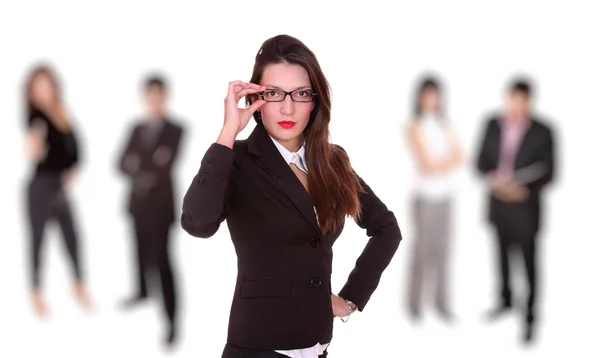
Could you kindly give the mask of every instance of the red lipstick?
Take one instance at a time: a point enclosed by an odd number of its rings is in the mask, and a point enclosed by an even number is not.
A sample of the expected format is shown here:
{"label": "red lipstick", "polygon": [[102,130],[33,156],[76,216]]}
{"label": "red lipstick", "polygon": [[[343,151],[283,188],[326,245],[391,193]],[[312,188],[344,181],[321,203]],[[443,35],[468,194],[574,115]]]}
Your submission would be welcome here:
{"label": "red lipstick", "polygon": [[288,129],[294,127],[296,123],[292,121],[281,121],[277,123],[283,128]]}

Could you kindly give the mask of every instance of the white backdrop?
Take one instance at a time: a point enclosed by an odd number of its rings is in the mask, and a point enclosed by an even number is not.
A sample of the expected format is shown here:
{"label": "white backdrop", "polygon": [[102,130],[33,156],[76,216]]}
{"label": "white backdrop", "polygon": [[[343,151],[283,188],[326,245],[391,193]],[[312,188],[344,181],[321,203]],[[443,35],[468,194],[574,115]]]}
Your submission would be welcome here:
{"label": "white backdrop", "polygon": [[[552,123],[557,134],[558,180],[546,194],[546,227],[540,239],[540,341],[525,352],[527,356],[546,357],[552,353],[595,356],[600,350],[595,339],[599,314],[597,283],[599,240],[593,216],[598,190],[590,174],[598,127],[597,88],[600,58],[596,44],[600,26],[591,2],[499,1],[494,5],[477,1],[445,1],[342,3],[306,0],[299,2],[272,1],[216,2],[200,6],[200,2],[104,1],[93,5],[82,1],[22,1],[0,4],[0,36],[2,47],[0,74],[0,117],[3,122],[1,204],[3,238],[0,242],[0,356],[23,357],[53,352],[65,357],[138,356],[220,357],[226,336],[228,312],[235,279],[235,254],[225,225],[210,241],[190,237],[176,226],[173,243],[182,318],[181,343],[171,354],[163,352],[160,303],[152,304],[126,314],[117,309],[117,303],[133,291],[131,231],[124,210],[126,182],[115,173],[117,157],[132,119],[141,113],[140,81],[148,71],[160,70],[169,78],[172,89],[171,111],[185,122],[187,130],[177,173],[179,199],[184,194],[206,149],[217,138],[223,117],[222,106],[229,80],[249,80],[255,55],[264,39],[285,32],[303,40],[317,55],[333,89],[332,140],[346,148],[357,171],[396,214],[404,236],[401,247],[364,312],[353,316],[346,325],[337,320],[330,357],[362,357],[517,356],[520,352],[521,314],[492,325],[483,324],[481,317],[496,299],[494,241],[484,219],[484,191],[472,168],[484,116],[501,105],[506,82],[515,73],[527,73],[534,77],[538,88],[536,106]],[[428,69],[440,74],[446,84],[448,113],[455,122],[470,158],[457,187],[452,264],[452,301],[460,321],[450,328],[430,315],[417,327],[410,325],[403,309],[411,238],[409,197],[413,165],[401,130],[411,110],[415,79]],[[58,68],[64,85],[66,100],[81,135],[84,165],[81,179],[73,194],[81,236],[84,265],[97,310],[86,316],[73,302],[69,267],[57,229],[49,232],[44,248],[44,283],[51,316],[41,323],[31,314],[27,277],[28,238],[24,225],[24,187],[30,171],[23,150],[22,85],[26,71],[38,60],[48,60]],[[335,247],[333,289],[340,289],[366,241],[366,234],[351,221]],[[252,123],[240,136],[247,137],[253,127]]]}

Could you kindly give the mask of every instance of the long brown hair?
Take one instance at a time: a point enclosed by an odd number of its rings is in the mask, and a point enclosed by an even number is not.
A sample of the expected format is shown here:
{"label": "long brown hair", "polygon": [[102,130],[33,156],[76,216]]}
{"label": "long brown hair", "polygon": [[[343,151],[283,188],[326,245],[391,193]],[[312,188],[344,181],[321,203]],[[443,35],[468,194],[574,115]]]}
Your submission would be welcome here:
{"label": "long brown hair", "polygon": [[[282,63],[301,65],[308,73],[312,88],[316,92],[315,105],[310,115],[310,119],[303,133],[305,141],[306,160],[309,174],[308,178],[311,200],[318,214],[320,228],[323,235],[338,229],[344,222],[346,216],[350,216],[356,219],[360,216],[361,210],[359,196],[364,191],[358,177],[351,167],[347,154],[339,147],[329,143],[329,127],[331,108],[331,90],[314,53],[301,41],[289,35],[278,35],[265,41],[256,56],[254,68],[250,83],[259,83],[267,65]],[[258,124],[261,120],[260,114],[255,112],[254,117]],[[246,104],[251,104],[254,98],[246,96]]]}
{"label": "long brown hair", "polygon": [[[68,130],[70,127],[69,120],[64,110],[62,103],[61,89],[57,74],[55,72],[51,66],[47,64],[41,64],[32,68],[32,69],[27,77],[25,88],[25,106],[26,114],[28,118],[38,111],[51,112],[49,113],[45,113],[58,127],[64,130]],[[44,76],[48,78],[52,86],[54,95],[54,104],[52,109],[42,109],[34,102],[32,94],[33,86],[35,82],[40,76]]]}

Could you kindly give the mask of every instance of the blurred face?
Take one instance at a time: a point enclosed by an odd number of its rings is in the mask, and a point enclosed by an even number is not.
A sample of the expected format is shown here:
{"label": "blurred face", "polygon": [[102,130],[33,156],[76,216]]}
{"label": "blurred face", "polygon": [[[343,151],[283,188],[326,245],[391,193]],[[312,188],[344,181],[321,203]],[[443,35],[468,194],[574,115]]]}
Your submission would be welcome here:
{"label": "blurred face", "polygon": [[55,102],[56,95],[52,80],[45,74],[39,74],[33,81],[31,89],[31,94],[33,103],[37,106],[41,108],[49,108],[53,106]]}
{"label": "blurred face", "polygon": [[441,100],[440,95],[438,91],[434,89],[427,89],[422,93],[421,101],[422,111],[426,113],[433,113],[438,112],[441,104]]}
{"label": "blurred face", "polygon": [[148,112],[151,118],[158,118],[162,117],[165,111],[166,103],[166,95],[163,89],[158,86],[154,85],[149,87],[146,91],[145,96],[145,101]]}
{"label": "blurred face", "polygon": [[[264,127],[271,136],[290,151],[296,151],[301,147],[302,134],[308,123],[315,102],[307,102],[312,96],[312,89],[308,73],[301,65],[280,63],[266,66],[259,84],[268,86],[264,92],[266,103],[259,109]],[[286,95],[282,91],[289,92],[296,91],[291,95]]]}
{"label": "blurred face", "polygon": [[527,95],[519,92],[510,92],[507,97],[506,102],[506,110],[509,117],[520,118],[526,117],[529,113],[530,101]]}

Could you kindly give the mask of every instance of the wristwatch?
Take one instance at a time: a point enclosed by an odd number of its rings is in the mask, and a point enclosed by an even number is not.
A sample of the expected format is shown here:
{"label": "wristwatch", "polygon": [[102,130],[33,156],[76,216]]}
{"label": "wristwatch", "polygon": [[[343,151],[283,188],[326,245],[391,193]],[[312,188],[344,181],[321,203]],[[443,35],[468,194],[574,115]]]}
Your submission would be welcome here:
{"label": "wristwatch", "polygon": [[341,321],[345,323],[347,322],[351,314],[356,310],[357,306],[351,301],[347,299],[345,300],[349,311],[348,316],[344,317],[340,317]]}

